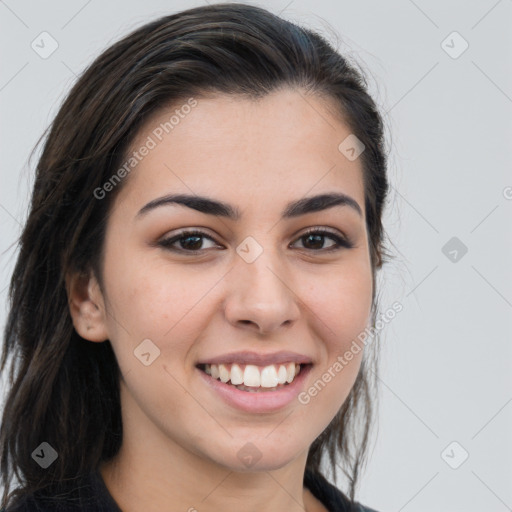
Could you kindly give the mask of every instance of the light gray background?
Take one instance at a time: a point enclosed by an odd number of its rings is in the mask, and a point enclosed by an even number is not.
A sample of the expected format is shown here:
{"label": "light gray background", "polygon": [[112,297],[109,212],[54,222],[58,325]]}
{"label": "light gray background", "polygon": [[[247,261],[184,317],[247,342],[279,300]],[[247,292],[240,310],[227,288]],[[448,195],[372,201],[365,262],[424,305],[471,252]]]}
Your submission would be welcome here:
{"label": "light gray background", "polygon": [[[392,134],[390,164],[391,196],[385,222],[396,256],[381,275],[381,305],[383,311],[398,299],[405,309],[385,328],[382,344],[381,409],[371,459],[361,484],[359,500],[381,512],[460,511],[512,511],[512,379],[511,375],[512,251],[512,175],[511,171],[512,111],[512,1],[380,1],[270,0],[253,3],[328,34],[334,30],[340,35],[340,50],[358,59],[371,75],[371,86]],[[7,286],[15,255],[14,243],[26,213],[35,160],[28,166],[28,154],[54,115],[75,78],[92,59],[129,30],[161,15],[204,4],[200,1],[54,1],[0,0],[2,66],[0,71],[1,145],[0,234],[0,321],[5,324]],[[46,60],[31,49],[31,43],[43,31],[49,32],[60,47]],[[456,59],[448,55],[440,44],[455,30],[469,43],[469,48]],[[453,263],[441,250],[454,235],[468,247],[468,253]],[[451,36],[446,42],[452,54],[462,49],[461,41]],[[462,448],[470,457],[456,470],[445,463],[458,464]],[[461,447],[440,455],[455,440]]]}

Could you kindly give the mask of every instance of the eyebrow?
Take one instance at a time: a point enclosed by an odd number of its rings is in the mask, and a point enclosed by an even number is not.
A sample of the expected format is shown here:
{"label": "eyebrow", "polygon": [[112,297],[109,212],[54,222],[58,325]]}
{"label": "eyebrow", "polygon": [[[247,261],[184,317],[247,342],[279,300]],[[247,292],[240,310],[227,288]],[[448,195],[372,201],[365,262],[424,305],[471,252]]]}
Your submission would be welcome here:
{"label": "eyebrow", "polygon": [[[239,220],[242,216],[239,209],[221,201],[202,196],[182,194],[171,194],[153,200],[148,203],[137,213],[136,218],[143,216],[150,211],[162,206],[175,204],[182,205],[206,214],[223,217],[232,220]],[[360,217],[363,216],[361,208],[357,202],[351,197],[342,193],[326,193],[301,199],[287,204],[281,215],[282,219],[288,219],[297,217],[306,214],[325,210],[337,206],[347,206],[357,212]]]}

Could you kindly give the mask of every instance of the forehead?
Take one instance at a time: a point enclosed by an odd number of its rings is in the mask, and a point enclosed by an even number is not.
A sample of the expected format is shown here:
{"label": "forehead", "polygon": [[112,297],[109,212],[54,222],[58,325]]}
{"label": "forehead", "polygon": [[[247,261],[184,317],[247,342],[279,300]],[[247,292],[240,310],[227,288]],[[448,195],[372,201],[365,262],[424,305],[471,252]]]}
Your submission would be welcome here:
{"label": "forehead", "polygon": [[178,192],[204,194],[229,199],[233,202],[243,194],[267,198],[271,205],[281,197],[294,197],[334,190],[345,193],[356,199],[364,211],[364,195],[361,160],[348,160],[337,147],[352,133],[349,127],[339,116],[333,104],[314,96],[292,90],[275,91],[258,100],[226,95],[181,100],[156,112],[145,122],[132,143],[127,156],[139,151],[145,146],[150,148],[136,165],[120,195],[137,196],[138,202],[148,201],[163,193]]}

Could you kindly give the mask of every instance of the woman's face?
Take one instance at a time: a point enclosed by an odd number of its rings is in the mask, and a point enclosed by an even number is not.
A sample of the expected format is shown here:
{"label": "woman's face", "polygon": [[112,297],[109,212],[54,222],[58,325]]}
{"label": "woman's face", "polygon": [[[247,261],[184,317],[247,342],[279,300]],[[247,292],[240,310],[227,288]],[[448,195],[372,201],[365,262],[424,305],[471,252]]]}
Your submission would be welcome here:
{"label": "woman's face", "polygon": [[[346,398],[357,376],[363,351],[344,357],[359,333],[366,328],[371,309],[372,277],[366,228],[361,160],[338,147],[352,132],[318,99],[285,89],[256,101],[221,95],[207,99],[197,98],[197,104],[189,109],[178,105],[162,110],[145,124],[128,152],[138,151],[138,160],[116,198],[107,225],[103,266],[103,288],[97,297],[100,308],[105,308],[104,325],[122,372],[121,386],[125,439],[134,439],[135,432],[147,443],[181,453],[237,471],[279,468],[307,452],[308,448],[334,417]],[[202,364],[212,360],[226,364],[219,372],[234,379],[246,377],[253,390],[259,377],[267,385],[291,376],[272,363],[281,363],[290,372],[290,362],[309,361],[291,384],[280,384],[276,391],[242,391],[207,374]],[[307,200],[322,194],[342,194],[352,199],[335,205]],[[171,202],[170,195],[189,195],[189,205]],[[201,235],[179,235],[184,231],[201,231]],[[305,235],[308,229],[329,232]],[[239,361],[239,368],[230,368],[233,361]],[[216,201],[228,207],[213,206]],[[342,245],[347,239],[353,247]]]}

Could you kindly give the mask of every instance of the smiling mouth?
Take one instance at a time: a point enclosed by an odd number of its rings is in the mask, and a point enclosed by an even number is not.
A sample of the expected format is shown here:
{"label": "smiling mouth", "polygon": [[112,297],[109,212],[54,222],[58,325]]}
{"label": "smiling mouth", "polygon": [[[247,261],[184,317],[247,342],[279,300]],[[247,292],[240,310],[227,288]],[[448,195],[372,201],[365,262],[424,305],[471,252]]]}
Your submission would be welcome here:
{"label": "smiling mouth", "polygon": [[292,362],[287,363],[270,365],[264,367],[248,364],[200,364],[196,367],[213,378],[221,382],[232,386],[242,391],[253,392],[258,392],[275,391],[290,385],[303,369],[312,364],[299,364]]}

